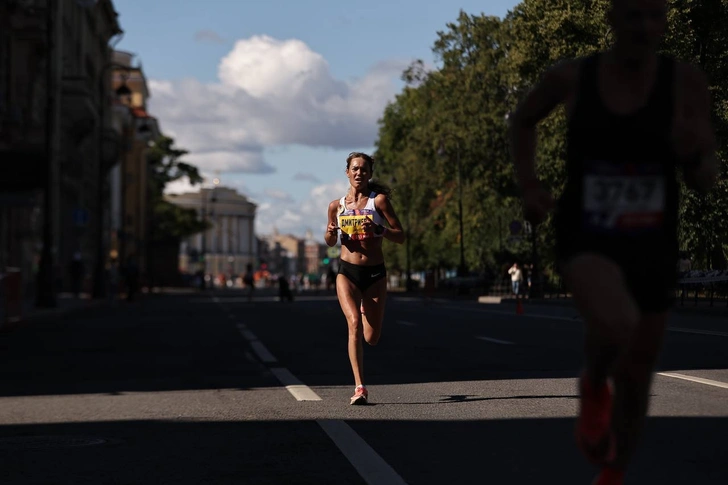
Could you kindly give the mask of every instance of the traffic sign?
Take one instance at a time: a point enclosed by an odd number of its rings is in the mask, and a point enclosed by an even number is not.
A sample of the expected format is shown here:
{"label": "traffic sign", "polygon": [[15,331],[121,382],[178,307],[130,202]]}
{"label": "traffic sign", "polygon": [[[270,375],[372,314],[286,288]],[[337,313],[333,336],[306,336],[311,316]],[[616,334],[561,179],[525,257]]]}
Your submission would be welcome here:
{"label": "traffic sign", "polygon": [[329,247],[326,252],[327,257],[330,258],[337,258],[340,256],[341,252],[340,247],[336,246],[332,247]]}
{"label": "traffic sign", "polygon": [[89,220],[89,215],[87,209],[75,209],[73,212],[73,220],[75,225],[81,227],[87,225]]}

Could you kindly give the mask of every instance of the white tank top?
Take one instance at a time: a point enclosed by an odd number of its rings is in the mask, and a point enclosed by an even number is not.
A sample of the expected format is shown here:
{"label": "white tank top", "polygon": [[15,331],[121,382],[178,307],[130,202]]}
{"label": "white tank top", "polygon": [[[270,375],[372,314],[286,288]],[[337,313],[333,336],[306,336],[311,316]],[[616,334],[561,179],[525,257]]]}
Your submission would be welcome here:
{"label": "white tank top", "polygon": [[349,209],[346,207],[345,196],[340,199],[337,218],[337,223],[342,239],[363,240],[378,237],[383,237],[383,235],[377,235],[372,232],[366,233],[362,228],[361,223],[368,217],[377,224],[385,226],[385,220],[377,211],[375,207],[375,198],[377,194],[371,191],[369,198],[365,207],[361,209]]}

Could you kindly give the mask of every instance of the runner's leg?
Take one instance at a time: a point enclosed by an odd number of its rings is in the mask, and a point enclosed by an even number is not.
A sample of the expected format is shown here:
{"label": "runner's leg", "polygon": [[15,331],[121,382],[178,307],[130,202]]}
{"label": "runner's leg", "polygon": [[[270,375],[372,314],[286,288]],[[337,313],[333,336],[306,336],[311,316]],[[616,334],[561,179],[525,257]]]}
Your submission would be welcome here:
{"label": "runner's leg", "polygon": [[361,298],[361,293],[354,283],[342,274],[338,274],[336,280],[336,287],[338,299],[342,310],[347,321],[348,329],[348,353],[353,373],[356,387],[363,384],[363,346],[362,342],[363,334],[363,327],[360,313],[359,312],[359,302]]}
{"label": "runner's leg", "polygon": [[668,316],[667,312],[644,314],[632,337],[628,349],[619,359],[615,374],[615,394],[612,427],[617,437],[617,458],[614,465],[619,468],[625,468],[634,452],[645,423],[650,399],[649,395],[655,367],[661,349]]}
{"label": "runner's leg", "polygon": [[372,284],[364,293],[363,299],[364,313],[362,317],[364,323],[363,328],[364,337],[367,343],[373,346],[377,344],[381,336],[385,307],[387,296],[387,281],[385,277]]}

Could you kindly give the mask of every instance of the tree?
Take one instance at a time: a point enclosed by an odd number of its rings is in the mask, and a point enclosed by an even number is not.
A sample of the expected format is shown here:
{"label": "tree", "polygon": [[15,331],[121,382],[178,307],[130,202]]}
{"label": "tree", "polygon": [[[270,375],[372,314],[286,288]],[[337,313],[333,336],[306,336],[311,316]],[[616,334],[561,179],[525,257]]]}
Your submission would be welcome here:
{"label": "tree", "polygon": [[[728,60],[725,55],[725,47],[728,37],[728,3],[718,0],[672,0],[668,28],[664,44],[664,49],[679,58],[698,64],[708,76],[713,106],[713,121],[719,143],[728,136]],[[683,185],[682,189],[680,211],[680,246],[689,252],[696,267],[725,269],[728,265],[728,168],[726,146],[720,146],[718,151],[722,175],[717,187],[709,195],[701,196],[689,190]]]}
{"label": "tree", "polygon": [[183,208],[164,200],[164,190],[169,183],[187,176],[192,185],[200,184],[203,180],[197,167],[182,161],[181,158],[188,154],[187,150],[174,147],[174,140],[170,137],[163,135],[154,142],[148,154],[149,177],[150,237],[151,243],[173,240],[179,240],[205,230],[209,227],[209,223],[198,220],[196,210]]}
{"label": "tree", "polygon": [[[459,151],[463,176],[464,238],[469,269],[481,269],[498,263],[500,256],[524,254],[530,244],[508,244],[503,236],[511,219],[522,219],[521,206],[508,147],[507,116],[549,66],[565,58],[581,57],[607,47],[612,39],[606,16],[611,0],[524,0],[502,19],[483,15],[473,16],[461,11],[456,21],[446,24],[446,29],[438,33],[432,50],[439,67],[427,72],[422,61],[415,62],[404,72],[405,88],[385,110],[379,124],[377,156],[383,159],[382,171],[395,180],[394,188],[405,203],[402,212],[416,251],[412,251],[412,268],[456,267],[459,230],[456,217],[457,179],[456,155]],[[728,2],[717,0],[672,0],[664,51],[699,64],[709,76],[714,108],[714,120],[719,141],[728,133],[728,61],[723,52],[728,36]],[[721,146],[722,178],[717,188],[704,198],[683,188],[680,234],[681,246],[690,250],[697,264],[704,267],[725,267],[728,248],[728,171],[725,148]],[[561,108],[545,119],[538,128],[537,172],[543,183],[559,197],[566,179],[566,116]],[[554,229],[550,218],[537,231],[536,248],[545,269],[553,269]]]}

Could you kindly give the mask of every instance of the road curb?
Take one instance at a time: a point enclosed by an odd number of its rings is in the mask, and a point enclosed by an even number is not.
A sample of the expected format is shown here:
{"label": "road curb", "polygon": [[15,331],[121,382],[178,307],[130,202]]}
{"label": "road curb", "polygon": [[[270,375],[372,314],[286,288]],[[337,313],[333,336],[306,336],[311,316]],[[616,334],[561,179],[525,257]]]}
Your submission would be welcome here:
{"label": "road curb", "polygon": [[49,321],[67,316],[80,315],[86,312],[110,306],[109,301],[91,301],[85,304],[63,308],[62,307],[34,310],[26,315],[15,321],[7,322],[0,324],[0,334],[6,334],[32,325]]}
{"label": "road curb", "polygon": [[[728,308],[721,303],[717,306],[709,307],[697,307],[676,305],[671,308],[672,313],[714,316],[724,316],[728,317]],[[575,307],[573,301],[569,298],[561,299],[526,299],[522,300],[525,305],[531,304],[545,306],[549,306]],[[502,298],[499,303],[510,304],[516,304],[516,298]]]}

